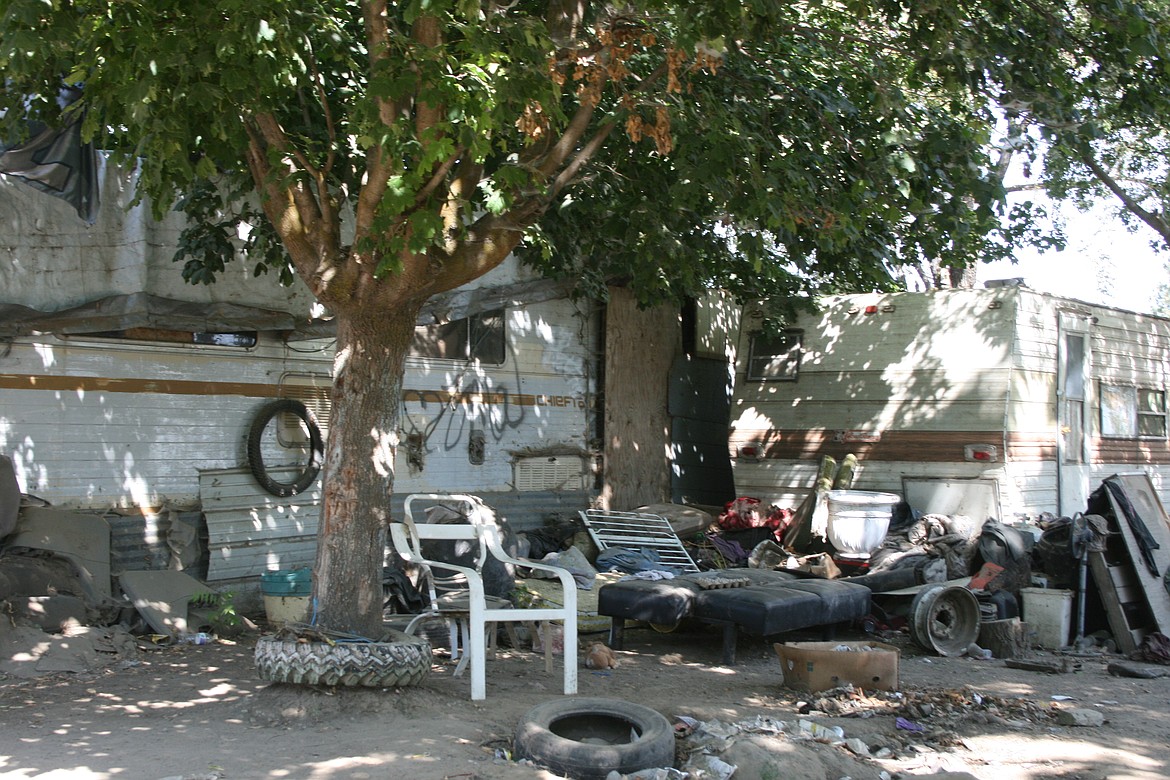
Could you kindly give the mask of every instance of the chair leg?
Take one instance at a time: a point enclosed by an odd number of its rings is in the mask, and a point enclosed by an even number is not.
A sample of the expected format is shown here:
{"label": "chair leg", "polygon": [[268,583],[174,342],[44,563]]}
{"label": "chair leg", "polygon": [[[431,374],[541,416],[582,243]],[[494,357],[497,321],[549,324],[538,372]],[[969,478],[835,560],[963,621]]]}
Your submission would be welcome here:
{"label": "chair leg", "polygon": [[577,693],[578,683],[578,661],[577,656],[578,646],[578,627],[576,615],[572,614],[563,621],[564,629],[564,646],[563,651],[564,673],[564,695],[573,695]]}
{"label": "chair leg", "polygon": [[553,670],[553,633],[554,624],[545,620],[541,625],[543,633],[543,645],[546,673],[552,674]]}
{"label": "chair leg", "polygon": [[465,641],[461,641],[461,618],[449,618],[446,621],[449,633],[450,651],[450,660],[454,662],[459,660],[461,655],[461,647],[465,653],[466,645]]}
{"label": "chair leg", "polygon": [[[512,622],[505,622],[504,625],[511,647],[515,650],[520,650],[520,642],[518,634],[514,625]],[[529,624],[530,632],[531,630],[531,624]]]}
{"label": "chair leg", "polygon": [[[469,645],[469,636],[470,632],[469,621],[464,618],[459,618],[454,621],[458,628],[459,639],[457,644],[453,644],[453,647],[461,647],[461,651],[459,651],[458,660],[456,667],[453,673],[453,677],[460,677],[466,669],[470,660]],[[455,630],[453,629],[453,637]]]}

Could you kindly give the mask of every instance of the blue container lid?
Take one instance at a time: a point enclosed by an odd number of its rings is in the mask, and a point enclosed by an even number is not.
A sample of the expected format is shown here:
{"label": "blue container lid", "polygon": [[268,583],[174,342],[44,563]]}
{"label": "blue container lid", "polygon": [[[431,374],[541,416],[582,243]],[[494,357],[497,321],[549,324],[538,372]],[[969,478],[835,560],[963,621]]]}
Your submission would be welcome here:
{"label": "blue container lid", "polygon": [[261,589],[265,595],[302,596],[310,595],[312,585],[311,580],[311,570],[307,567],[294,570],[275,570],[262,573],[261,578]]}
{"label": "blue container lid", "polygon": [[273,570],[262,573],[261,577],[262,582],[271,583],[288,583],[307,582],[311,581],[311,569],[307,567],[290,570]]}

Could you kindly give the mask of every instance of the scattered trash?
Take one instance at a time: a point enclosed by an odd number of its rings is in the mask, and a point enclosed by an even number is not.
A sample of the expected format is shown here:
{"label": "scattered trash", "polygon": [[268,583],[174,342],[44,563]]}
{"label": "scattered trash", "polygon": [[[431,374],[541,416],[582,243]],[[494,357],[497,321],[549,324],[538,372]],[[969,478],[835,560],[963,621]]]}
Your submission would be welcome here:
{"label": "scattered trash", "polygon": [[871,755],[870,747],[865,741],[858,738],[849,738],[851,739],[846,739],[845,744],[849,750],[859,756],[868,757]]}
{"label": "scattered trash", "polygon": [[614,769],[607,776],[607,780],[685,780],[689,777],[688,773],[669,766],[669,768],[651,768],[639,770],[627,775],[622,775]]}
{"label": "scattered trash", "polygon": [[967,656],[973,659],[980,660],[989,660],[993,658],[992,651],[981,647],[977,644],[973,642],[968,645],[966,652]]}
{"label": "scattered trash", "polygon": [[845,741],[845,735],[842,728],[833,726],[826,726],[813,722],[801,719],[799,725],[801,735],[818,741],[827,742],[831,744],[839,743]]}
{"label": "scattered trash", "polygon": [[700,722],[695,719],[685,716],[677,716],[674,725],[674,730],[675,736],[680,738],[689,736],[694,733]]}
{"label": "scattered trash", "polygon": [[685,767],[686,771],[678,776],[682,778],[694,777],[713,778],[713,780],[729,780],[735,773],[736,767],[715,756],[707,754],[696,754],[688,761]]}
{"label": "scattered trash", "polygon": [[[846,726],[826,725],[807,718],[785,721],[762,715],[734,723],[702,721],[684,715],[673,718],[678,753],[686,777],[727,779],[737,770],[750,771],[750,766],[736,767],[752,751],[742,752],[739,747],[752,744],[760,736],[830,745],[864,758],[899,760],[949,751],[957,747],[970,749],[960,735],[965,727],[993,724],[1008,728],[1039,730],[1056,724],[1058,716],[1070,721],[1069,725],[1094,726],[1106,721],[1099,711],[1061,710],[1051,703],[982,693],[968,686],[958,689],[930,690],[864,691],[848,683],[792,704],[803,713],[812,711],[827,717],[864,719],[877,716],[893,716],[895,732],[876,734],[871,728],[858,735],[847,735]],[[676,776],[640,773],[625,780],[675,780]],[[812,744],[806,749],[827,749]]]}

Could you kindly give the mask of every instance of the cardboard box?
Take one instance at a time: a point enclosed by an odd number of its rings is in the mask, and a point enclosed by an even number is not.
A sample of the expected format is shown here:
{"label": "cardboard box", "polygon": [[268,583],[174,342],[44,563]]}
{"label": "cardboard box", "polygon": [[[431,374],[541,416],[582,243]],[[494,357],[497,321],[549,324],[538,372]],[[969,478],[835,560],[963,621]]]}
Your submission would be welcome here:
{"label": "cardboard box", "polygon": [[774,648],[781,662],[785,686],[795,689],[814,692],[851,684],[861,689],[894,690],[898,687],[899,648],[876,641],[846,642],[830,642],[775,643]]}

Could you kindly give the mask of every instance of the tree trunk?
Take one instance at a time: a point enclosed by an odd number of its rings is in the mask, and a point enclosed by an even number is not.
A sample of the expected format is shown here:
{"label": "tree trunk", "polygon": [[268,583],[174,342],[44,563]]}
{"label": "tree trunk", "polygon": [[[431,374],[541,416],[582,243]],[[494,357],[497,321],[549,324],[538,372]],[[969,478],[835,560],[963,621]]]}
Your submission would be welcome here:
{"label": "tree trunk", "polygon": [[606,315],[604,413],[605,446],[605,482],[601,498],[604,508],[623,510],[670,500],[671,492],[669,452],[671,440],[668,401],[670,367],[681,346],[678,309],[663,305],[642,311],[631,293],[623,288],[611,288]]}
{"label": "tree trunk", "polygon": [[400,306],[391,311],[339,314],[333,386],[331,423],[326,448],[324,491],[315,570],[314,589],[317,622],[322,628],[374,638],[382,631],[382,598],[381,575],[393,484],[404,367],[418,312],[418,306]]}

